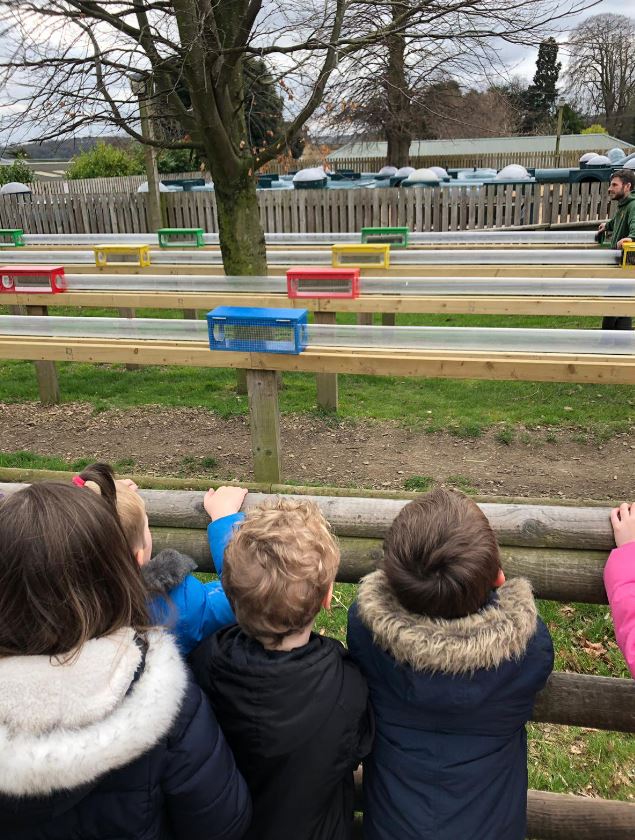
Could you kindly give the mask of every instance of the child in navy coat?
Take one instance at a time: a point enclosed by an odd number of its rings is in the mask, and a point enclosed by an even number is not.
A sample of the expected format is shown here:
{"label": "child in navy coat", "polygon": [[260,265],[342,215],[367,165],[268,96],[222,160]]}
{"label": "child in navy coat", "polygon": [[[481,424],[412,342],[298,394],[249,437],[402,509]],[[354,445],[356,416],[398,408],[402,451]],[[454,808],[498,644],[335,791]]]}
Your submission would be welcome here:
{"label": "child in navy coat", "polygon": [[529,582],[519,578],[505,583],[495,536],[485,516],[474,502],[459,494],[438,489],[406,505],[394,521],[385,539],[383,569],[366,576],[360,585],[357,600],[349,612],[348,651],[366,677],[376,718],[376,735],[372,753],[364,760],[364,838],[371,840],[521,840],[526,836],[527,752],[525,724],[531,717],[536,693],[542,689],[553,667],[553,648],[548,630],[538,617]]}

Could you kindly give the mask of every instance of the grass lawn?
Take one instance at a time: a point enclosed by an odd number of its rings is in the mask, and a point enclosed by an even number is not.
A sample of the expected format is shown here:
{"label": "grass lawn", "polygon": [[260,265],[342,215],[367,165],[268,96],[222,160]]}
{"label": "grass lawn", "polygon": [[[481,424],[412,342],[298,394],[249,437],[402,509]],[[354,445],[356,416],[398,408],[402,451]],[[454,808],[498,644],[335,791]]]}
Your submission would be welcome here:
{"label": "grass lawn", "polygon": [[[420,379],[340,375],[340,418],[395,420],[407,426],[434,430],[449,429],[468,436],[478,436],[480,431],[494,424],[507,423],[510,427],[563,426],[590,430],[606,435],[628,429],[635,419],[635,394],[631,386],[622,386],[468,380]],[[235,373],[228,369],[208,369],[177,367],[148,367],[128,372],[123,365],[94,365],[62,362],[58,367],[63,401],[90,402],[98,409],[149,404],[204,407],[224,417],[247,413],[247,399],[234,393]],[[432,325],[554,327],[598,328],[598,318],[575,318],[429,315],[425,316],[400,316],[399,325],[428,324]],[[0,362],[0,400],[10,402],[36,400],[38,396],[34,368],[31,362]],[[317,411],[315,377],[307,374],[284,374],[285,387],[280,394],[280,411],[298,413]],[[178,317],[179,311],[137,310],[140,316]],[[93,315],[113,314],[112,310],[84,310]],[[78,310],[62,310],[58,314],[77,314]],[[352,321],[352,317],[339,316],[342,323]]]}

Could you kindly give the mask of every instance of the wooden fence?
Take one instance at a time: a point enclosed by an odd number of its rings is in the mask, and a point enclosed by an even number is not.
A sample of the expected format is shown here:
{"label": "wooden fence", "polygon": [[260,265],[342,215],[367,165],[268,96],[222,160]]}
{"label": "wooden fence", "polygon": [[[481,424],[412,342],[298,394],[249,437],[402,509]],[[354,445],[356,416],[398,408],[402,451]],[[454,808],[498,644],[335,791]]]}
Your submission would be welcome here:
{"label": "wooden fence", "polygon": [[[508,577],[522,576],[529,578],[537,597],[560,601],[607,603],[601,573],[609,550],[614,546],[607,508],[485,503],[481,507],[493,527],[501,547],[502,564]],[[537,699],[533,717],[536,722],[627,732],[635,732],[635,681],[554,671]],[[528,791],[528,837],[558,840],[630,840],[635,834],[635,804],[552,793]],[[322,508],[340,542],[342,557],[337,580],[354,583],[374,568],[381,555],[381,540],[405,500],[316,495],[311,498]],[[142,490],[152,531],[155,549],[173,548],[194,557],[202,571],[212,571],[206,530],[208,519],[202,508],[202,492],[167,490]],[[244,505],[249,508],[267,497],[251,492]],[[8,494],[25,485],[2,483],[0,491]]]}
{"label": "wooden fence", "polygon": [[[516,185],[492,185],[448,189],[440,188],[263,191],[258,194],[261,218],[265,231],[270,233],[339,232],[359,231],[363,226],[407,226],[413,231],[447,231],[587,221],[606,218],[610,213],[607,186],[596,182],[580,184]],[[148,233],[147,194],[124,194],[75,194],[7,196],[0,197],[0,228],[18,227],[31,234],[82,233]],[[164,223],[170,227],[200,227],[211,233],[218,232],[214,192],[162,193]]]}
{"label": "wooden fence", "polygon": [[[435,165],[446,168],[491,168],[500,169],[509,164],[519,164],[526,167],[549,168],[557,166],[564,167],[578,167],[581,151],[562,151],[557,159],[554,151],[545,152],[503,152],[487,154],[412,156],[408,164],[418,169]],[[275,161],[267,165],[259,171],[263,174],[267,172],[283,174],[303,168],[328,164],[332,170],[345,169],[367,172],[375,172],[388,163],[384,155],[372,157],[348,157],[330,161],[325,157],[309,159]],[[606,151],[590,148],[585,151],[596,151],[601,154]],[[635,146],[625,150],[625,155],[635,150]]]}
{"label": "wooden fence", "polygon": [[[105,178],[107,177],[68,180],[58,179],[46,181],[35,180],[30,186],[33,193],[39,195],[79,194],[84,195],[99,194],[106,195],[135,193],[141,184],[147,181],[146,174]],[[210,180],[209,173],[191,172],[164,174],[159,175],[160,181],[167,181],[188,178],[203,178]]]}

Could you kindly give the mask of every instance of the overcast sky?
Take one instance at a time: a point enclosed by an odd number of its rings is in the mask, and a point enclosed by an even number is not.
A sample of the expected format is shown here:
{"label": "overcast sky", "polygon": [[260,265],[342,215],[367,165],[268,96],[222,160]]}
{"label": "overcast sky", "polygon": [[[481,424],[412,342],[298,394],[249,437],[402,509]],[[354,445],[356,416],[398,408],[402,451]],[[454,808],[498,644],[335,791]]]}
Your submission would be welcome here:
{"label": "overcast sky", "polygon": [[[508,67],[510,76],[518,75],[530,79],[534,77],[537,49],[533,47],[525,50],[517,46],[504,45],[499,54],[501,58]],[[558,39],[560,41],[566,41],[567,31],[574,28],[578,23],[591,16],[610,13],[623,15],[635,19],[635,0],[602,0],[600,2],[579,15],[575,17],[570,18]],[[566,51],[562,50],[559,58],[565,66],[567,60]]]}

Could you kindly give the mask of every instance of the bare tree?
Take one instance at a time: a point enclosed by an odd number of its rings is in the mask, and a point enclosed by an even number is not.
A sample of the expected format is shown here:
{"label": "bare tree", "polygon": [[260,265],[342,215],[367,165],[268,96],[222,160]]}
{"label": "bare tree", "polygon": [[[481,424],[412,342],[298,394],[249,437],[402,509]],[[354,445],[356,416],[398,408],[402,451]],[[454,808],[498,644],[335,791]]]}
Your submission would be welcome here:
{"label": "bare tree", "polygon": [[[19,126],[22,135],[28,130],[42,140],[105,124],[114,125],[138,141],[164,148],[193,148],[208,162],[215,186],[221,246],[226,271],[237,275],[266,272],[264,238],[259,218],[254,175],[258,167],[280,154],[318,107],[330,78],[337,66],[364,47],[433,14],[443,7],[441,0],[409,2],[400,14],[392,15],[367,0],[103,0],[0,0],[0,15],[4,38],[0,66],[8,114],[3,127]],[[245,66],[255,58],[262,60],[285,95],[289,117],[281,134],[260,147],[251,146],[246,117],[249,100],[245,85]],[[151,140],[139,131],[139,106],[130,88],[130,78],[140,79],[159,129]],[[474,0],[454,0],[467,6]]]}
{"label": "bare tree", "polygon": [[568,44],[569,60],[566,77],[567,88],[571,96],[593,115],[601,115],[610,133],[632,132],[635,115],[635,20],[621,15],[607,14],[590,17],[572,31]]}
{"label": "bare tree", "polygon": [[[369,130],[385,137],[388,149],[387,161],[399,165],[407,164],[410,144],[413,139],[437,136],[440,123],[457,123],[450,136],[476,136],[481,132],[495,134],[508,122],[504,105],[493,95],[499,105],[497,125],[488,127],[487,120],[455,111],[456,97],[445,105],[436,96],[432,102],[429,93],[431,87],[451,81],[453,76],[469,81],[469,86],[485,82],[502,70],[498,52],[502,43],[538,46],[547,34],[555,30],[568,17],[593,4],[593,0],[573,0],[563,3],[552,0],[476,0],[469,4],[452,1],[432,8],[427,19],[409,17],[407,24],[395,29],[387,39],[369,44],[347,75],[331,88],[330,96],[340,107],[331,107],[332,121],[359,134]],[[402,19],[414,0],[384,0],[375,5],[385,7],[385,14]]]}

